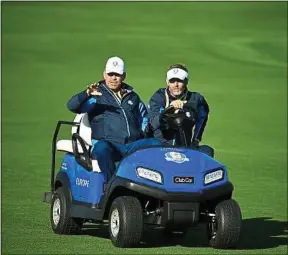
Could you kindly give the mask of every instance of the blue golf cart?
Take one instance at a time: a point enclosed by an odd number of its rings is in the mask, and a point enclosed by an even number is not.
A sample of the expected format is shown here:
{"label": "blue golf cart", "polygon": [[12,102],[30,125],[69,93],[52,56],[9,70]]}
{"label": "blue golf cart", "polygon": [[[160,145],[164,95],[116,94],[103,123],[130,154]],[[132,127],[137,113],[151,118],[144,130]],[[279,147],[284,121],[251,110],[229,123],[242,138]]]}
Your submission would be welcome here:
{"label": "blue golf cart", "polygon": [[[43,201],[51,203],[51,225],[54,232],[58,234],[74,234],[79,233],[86,222],[102,223],[108,220],[109,232],[112,243],[117,247],[131,247],[139,245],[145,226],[163,228],[163,234],[168,235],[178,232],[184,235],[188,229],[203,223],[207,225],[208,241],[210,246],[223,249],[235,248],[240,237],[242,216],[238,203],[232,198],[233,186],[228,179],[226,166],[205,153],[187,145],[184,129],[188,125],[187,114],[171,113],[171,109],[167,109],[163,114],[171,128],[178,129],[182,146],[167,146],[143,148],[132,153],[121,160],[113,177],[108,183],[104,183],[104,176],[96,160],[90,157],[91,141],[91,130],[87,114],[78,114],[73,121],[59,121],[53,136],[52,151],[51,183],[50,192],[45,192]],[[72,125],[72,140],[57,140],[61,125]],[[64,152],[59,172],[55,173],[55,157],[56,151]]]}

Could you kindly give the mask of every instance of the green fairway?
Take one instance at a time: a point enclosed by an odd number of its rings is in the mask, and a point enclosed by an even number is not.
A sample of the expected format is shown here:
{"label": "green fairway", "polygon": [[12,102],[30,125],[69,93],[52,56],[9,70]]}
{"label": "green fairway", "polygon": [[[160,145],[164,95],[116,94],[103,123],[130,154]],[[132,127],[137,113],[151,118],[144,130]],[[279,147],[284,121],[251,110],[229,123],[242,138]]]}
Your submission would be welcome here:
{"label": "green fairway", "polygon": [[[2,130],[2,184],[2,232],[2,254],[85,254],[112,253],[163,254],[287,254],[287,53],[287,2],[168,2],[164,3],[94,2],[1,2],[2,73],[1,82],[2,116],[1,120]],[[103,230],[88,230],[77,236],[61,236],[54,234],[50,226],[49,205],[40,201],[41,192],[49,191],[52,136],[58,120],[71,120],[74,116],[66,107],[67,100],[90,83],[101,79],[105,61],[114,54],[124,58],[127,68],[127,82],[133,86],[146,104],[157,88],[164,87],[166,70],[169,65],[180,62],[188,65],[190,76],[189,90],[197,91],[204,95],[210,105],[211,111],[203,142],[215,148],[217,160],[227,165],[229,177],[235,188],[233,196],[240,203],[243,219],[243,234],[237,249],[232,251],[216,250],[208,247],[204,225],[193,230],[183,239],[176,239],[169,243],[152,232],[150,236],[151,241],[136,249],[116,249]],[[69,137],[70,129],[63,129],[62,136]]]}

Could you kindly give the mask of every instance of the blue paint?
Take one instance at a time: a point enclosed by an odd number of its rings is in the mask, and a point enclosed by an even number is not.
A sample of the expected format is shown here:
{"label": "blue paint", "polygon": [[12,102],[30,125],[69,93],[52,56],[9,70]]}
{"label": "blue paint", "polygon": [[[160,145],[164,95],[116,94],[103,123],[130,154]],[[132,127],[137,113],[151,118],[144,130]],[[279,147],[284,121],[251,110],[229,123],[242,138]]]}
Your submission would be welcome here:
{"label": "blue paint", "polygon": [[[224,184],[228,181],[226,167],[216,160],[201,152],[192,149],[184,148],[161,148],[148,148],[136,151],[121,161],[117,170],[116,175],[134,182],[162,189],[168,192],[197,192]],[[90,171],[88,171],[76,162],[74,155],[68,153],[63,157],[61,170],[66,172],[70,181],[72,195],[74,200],[87,203],[98,204],[103,194],[104,174]],[[137,167],[141,167],[157,171],[161,173],[164,181],[163,184],[156,183],[152,181],[138,177],[136,171]],[[224,170],[224,178],[220,181],[204,186],[204,180],[205,174],[220,168]],[[194,177],[194,184],[174,184],[174,176]],[[181,153],[184,157],[171,162],[171,152]]]}
{"label": "blue paint", "polygon": [[[103,194],[104,174],[90,171],[88,171],[83,167],[77,163],[73,154],[67,153],[64,157],[61,164],[66,163],[66,171],[62,166],[61,170],[66,172],[70,181],[71,192],[74,200],[87,203],[98,204]],[[83,186],[75,184],[77,179],[85,180],[89,182],[89,186]]]}
{"label": "blue paint", "polygon": [[[226,167],[222,164],[214,159],[203,153],[192,149],[182,148],[150,148],[137,151],[121,161],[116,175],[136,182],[166,190],[168,192],[198,192],[202,190],[217,186],[227,182],[227,178]],[[161,172],[164,179],[164,184],[159,184],[152,181],[137,177],[136,168],[141,167]],[[204,187],[204,178],[205,174],[211,172],[211,170],[220,168],[224,170],[224,177],[221,181],[213,183]],[[183,153],[189,160],[182,163],[178,163],[171,161],[167,161],[164,154],[168,152],[176,152]],[[194,177],[194,184],[175,184],[173,177],[175,176],[190,176]]]}

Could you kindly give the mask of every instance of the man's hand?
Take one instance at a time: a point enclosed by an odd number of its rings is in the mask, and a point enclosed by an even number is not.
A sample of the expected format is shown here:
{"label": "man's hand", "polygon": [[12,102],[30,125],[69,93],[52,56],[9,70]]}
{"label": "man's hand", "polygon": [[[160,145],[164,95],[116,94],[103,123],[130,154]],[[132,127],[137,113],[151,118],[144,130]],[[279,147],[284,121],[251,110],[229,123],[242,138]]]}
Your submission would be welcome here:
{"label": "man's hand", "polygon": [[90,84],[87,88],[86,92],[88,96],[93,96],[91,95],[96,96],[101,96],[102,94],[102,93],[98,91],[98,89],[99,83],[94,83]]}
{"label": "man's hand", "polygon": [[187,101],[175,100],[171,102],[170,105],[174,107],[176,109],[182,109],[185,103],[187,103]]}

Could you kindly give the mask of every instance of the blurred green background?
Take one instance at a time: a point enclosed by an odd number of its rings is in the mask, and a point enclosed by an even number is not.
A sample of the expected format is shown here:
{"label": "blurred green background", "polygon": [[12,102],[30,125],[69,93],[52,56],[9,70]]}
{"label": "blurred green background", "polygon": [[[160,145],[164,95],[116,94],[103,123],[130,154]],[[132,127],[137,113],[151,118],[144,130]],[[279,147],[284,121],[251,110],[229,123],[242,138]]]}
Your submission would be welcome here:
{"label": "blurred green background", "polygon": [[[158,87],[165,87],[165,74],[168,66],[180,62],[188,65],[190,76],[189,90],[201,92],[210,104],[211,111],[203,142],[212,145],[216,151],[216,158],[227,165],[230,179],[235,187],[234,197],[240,204],[243,216],[243,235],[238,247],[232,254],[286,254],[287,250],[287,2],[101,2],[1,2],[2,44],[2,99],[2,179],[2,254],[26,253],[31,254],[47,253],[52,254],[74,253],[81,254],[115,253],[164,254],[190,253],[205,254],[228,254],[232,252],[208,248],[204,229],[200,226],[194,230],[184,239],[169,243],[164,242],[135,249],[118,249],[112,246],[110,240],[101,235],[88,233],[78,236],[59,236],[53,233],[49,221],[49,205],[40,201],[41,192],[49,190],[52,135],[59,119],[70,120],[75,116],[65,108],[68,99],[94,81],[101,79],[105,63],[110,56],[117,55],[125,60],[128,74],[127,82],[135,87],[146,104]],[[69,128],[64,135],[69,136]]]}

